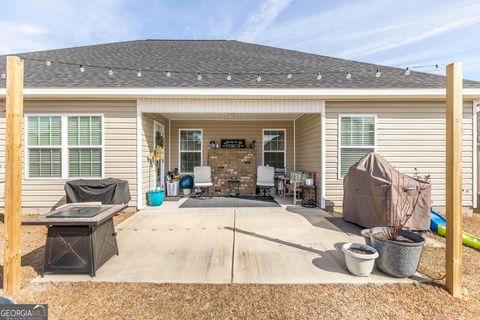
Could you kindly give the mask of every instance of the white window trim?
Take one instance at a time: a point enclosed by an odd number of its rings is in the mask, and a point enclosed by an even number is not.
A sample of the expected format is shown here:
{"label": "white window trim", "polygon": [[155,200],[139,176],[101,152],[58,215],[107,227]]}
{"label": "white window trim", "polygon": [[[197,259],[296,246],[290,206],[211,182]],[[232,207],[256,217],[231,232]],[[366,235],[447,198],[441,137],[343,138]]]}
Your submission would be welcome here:
{"label": "white window trim", "polygon": [[284,159],[285,171],[287,168],[287,129],[275,128],[270,128],[272,129],[267,128],[263,128],[265,129],[262,129],[262,166],[265,166],[265,162],[264,156],[265,152],[264,145],[265,140],[264,142],[265,131],[283,131],[285,140],[284,143],[284,150],[282,151],[266,151],[269,152],[283,152],[284,154]]}
{"label": "white window trim", "polygon": [[[25,165],[24,176],[24,180],[63,180],[86,179],[103,179],[105,175],[105,143],[104,141],[105,137],[104,114],[86,113],[87,114],[77,113],[25,113],[24,118],[24,167]],[[94,148],[101,148],[101,177],[69,177],[69,169],[68,152],[69,148],[68,141],[68,117],[83,117],[81,116],[94,117],[101,117],[101,145],[95,146],[84,146],[86,145],[73,146],[70,148],[85,148],[89,149]],[[61,146],[28,146],[28,117],[38,117],[61,117]],[[57,148],[61,149],[62,164],[61,171],[61,177],[29,177],[29,148]]]}
{"label": "white window trim", "polygon": [[[181,153],[184,152],[199,152],[201,156],[201,160],[200,165],[203,166],[203,140],[204,138],[203,133],[203,129],[195,128],[180,128],[178,131],[178,169],[180,174],[193,174],[193,172],[182,172],[181,169]],[[201,147],[199,151],[195,150],[190,150],[182,151],[181,148],[181,132],[183,131],[200,131],[201,137]],[[172,168],[168,169],[171,170],[171,169]]]}
{"label": "white window trim", "polygon": [[[356,149],[360,149],[373,148],[373,152],[377,152],[377,114],[338,114],[337,129],[338,133],[337,138],[337,180],[344,180],[341,172],[341,149],[343,148]],[[344,117],[374,117],[374,146],[341,146],[341,119]]]}

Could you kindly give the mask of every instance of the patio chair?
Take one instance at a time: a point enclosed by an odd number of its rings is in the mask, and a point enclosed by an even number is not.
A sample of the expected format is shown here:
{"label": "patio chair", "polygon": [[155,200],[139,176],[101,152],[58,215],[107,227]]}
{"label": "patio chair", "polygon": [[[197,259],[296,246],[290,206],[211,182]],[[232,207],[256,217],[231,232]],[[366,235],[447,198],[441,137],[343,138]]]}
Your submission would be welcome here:
{"label": "patio chair", "polygon": [[194,167],[194,186],[196,190],[194,196],[192,197],[199,198],[205,198],[206,194],[207,194],[206,190],[213,185],[211,171],[211,167],[209,166],[196,166],[198,167]]}
{"label": "patio chair", "polygon": [[258,166],[257,169],[257,180],[256,184],[260,191],[259,195],[257,195],[257,198],[272,198],[271,194],[268,191],[270,188],[275,186],[274,179],[275,173],[275,169],[274,167],[262,166]]}

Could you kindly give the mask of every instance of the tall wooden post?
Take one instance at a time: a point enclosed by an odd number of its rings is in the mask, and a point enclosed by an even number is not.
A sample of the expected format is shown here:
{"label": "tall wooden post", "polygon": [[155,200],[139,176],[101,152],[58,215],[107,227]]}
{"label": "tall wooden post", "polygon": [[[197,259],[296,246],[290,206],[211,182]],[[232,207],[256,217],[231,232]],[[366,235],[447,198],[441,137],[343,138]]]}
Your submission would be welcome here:
{"label": "tall wooden post", "polygon": [[449,292],[456,297],[461,297],[462,293],[462,136],[463,86],[462,63],[452,63],[447,66],[446,83],[446,214],[447,218],[446,227],[446,282]]}
{"label": "tall wooden post", "polygon": [[5,182],[5,217],[4,221],[5,225],[5,240],[3,282],[3,287],[5,296],[13,297],[18,293],[21,283],[21,215],[22,171],[22,147],[23,125],[23,81],[24,71],[23,62],[19,57],[13,56],[7,56],[7,63],[6,106],[6,159]]}

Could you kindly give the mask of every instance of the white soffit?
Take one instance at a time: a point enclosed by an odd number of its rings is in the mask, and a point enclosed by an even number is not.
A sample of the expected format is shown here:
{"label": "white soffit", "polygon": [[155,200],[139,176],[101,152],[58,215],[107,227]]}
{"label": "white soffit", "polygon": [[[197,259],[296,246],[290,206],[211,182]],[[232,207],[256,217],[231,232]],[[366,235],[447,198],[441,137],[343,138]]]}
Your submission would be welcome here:
{"label": "white soffit", "polygon": [[234,121],[255,121],[290,120],[294,120],[303,114],[299,113],[278,113],[274,114],[268,113],[160,113],[165,117],[170,120],[211,120]]}

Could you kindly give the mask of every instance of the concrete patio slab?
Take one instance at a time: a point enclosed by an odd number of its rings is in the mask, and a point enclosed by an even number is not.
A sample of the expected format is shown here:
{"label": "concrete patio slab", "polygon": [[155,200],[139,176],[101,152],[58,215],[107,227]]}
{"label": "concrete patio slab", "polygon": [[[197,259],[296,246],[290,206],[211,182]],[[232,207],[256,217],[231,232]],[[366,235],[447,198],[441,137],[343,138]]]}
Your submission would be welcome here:
{"label": "concrete patio slab", "polygon": [[98,270],[95,278],[85,275],[47,275],[43,278],[38,277],[32,281],[39,282],[57,281],[62,282],[77,281],[138,282],[167,283],[269,283],[273,284],[288,283],[357,283],[385,283],[412,282],[412,279],[397,279],[389,277],[376,270],[371,276],[363,278],[351,275],[345,267],[343,254],[339,249],[342,244],[350,241],[363,242],[362,237],[349,232],[345,232],[330,222],[331,215],[321,210],[282,205],[274,208],[179,208],[183,200],[176,202],[165,203],[162,207],[145,209],[123,222],[117,226],[120,255],[114,257]]}

